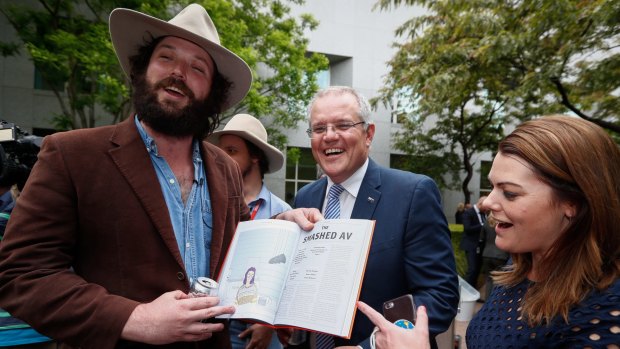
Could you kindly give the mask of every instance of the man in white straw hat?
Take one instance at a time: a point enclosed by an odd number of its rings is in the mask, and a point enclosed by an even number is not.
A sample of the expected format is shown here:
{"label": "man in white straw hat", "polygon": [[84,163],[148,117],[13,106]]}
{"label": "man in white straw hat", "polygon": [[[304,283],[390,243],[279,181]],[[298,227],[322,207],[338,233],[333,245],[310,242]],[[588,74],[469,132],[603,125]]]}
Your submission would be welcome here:
{"label": "man in white straw hat", "polygon": [[[44,140],[37,162],[14,210],[0,249],[0,306],[28,323],[38,331],[69,347],[98,348],[146,348],[157,345],[173,348],[230,348],[230,340],[224,324],[212,318],[234,312],[234,307],[218,306],[219,300],[216,296],[192,297],[188,294],[191,283],[199,277],[216,278],[238,222],[249,219],[251,213],[243,200],[241,172],[235,162],[218,148],[201,140],[217,127],[220,113],[242,100],[251,85],[251,71],[244,61],[220,45],[216,29],[204,8],[193,3],[167,22],[129,9],[115,9],[110,16],[110,30],[113,44],[120,62],[132,85],[135,115],[117,125],[54,134]],[[281,217],[296,221],[307,231],[321,216],[316,209],[290,210]]]}
{"label": "man in white straw hat", "polygon": [[[222,130],[214,132],[208,140],[217,145],[236,161],[241,170],[244,183],[244,198],[251,211],[251,219],[267,219],[292,208],[288,204],[269,191],[263,181],[265,173],[271,173],[277,171],[283,166],[284,156],[281,151],[268,143],[268,135],[266,129],[259,120],[248,114],[237,114],[228,122]],[[266,326],[257,324],[253,325],[231,319],[230,326],[231,341],[233,349],[255,348],[262,349],[266,348],[273,349],[283,348],[274,330]]]}
{"label": "man in white straw hat", "polygon": [[268,143],[268,134],[262,123],[254,117],[248,114],[237,114],[227,123],[223,129],[212,133],[208,140],[226,152],[239,165],[244,183],[244,200],[251,210],[251,219],[266,219],[291,209],[290,205],[269,191],[263,181],[265,173],[272,173],[281,169],[284,163],[284,156],[280,150]]}

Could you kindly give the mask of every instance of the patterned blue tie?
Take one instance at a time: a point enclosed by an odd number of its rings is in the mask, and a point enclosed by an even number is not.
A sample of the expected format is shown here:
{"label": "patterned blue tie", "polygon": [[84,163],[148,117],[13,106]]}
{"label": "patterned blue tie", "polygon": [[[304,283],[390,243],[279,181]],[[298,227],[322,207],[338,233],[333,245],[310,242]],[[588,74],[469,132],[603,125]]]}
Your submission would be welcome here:
{"label": "patterned blue tie", "polygon": [[[340,218],[340,205],[339,198],[341,194],[344,190],[343,186],[339,184],[334,184],[330,189],[328,195],[328,200],[324,215],[325,219],[335,219]],[[316,334],[316,349],[333,349],[335,346],[334,338],[330,335],[321,333]]]}
{"label": "patterned blue tie", "polygon": [[328,195],[328,200],[326,208],[323,216],[327,219],[335,219],[340,218],[340,206],[339,197],[344,190],[343,186],[339,184],[334,184],[330,189]]}

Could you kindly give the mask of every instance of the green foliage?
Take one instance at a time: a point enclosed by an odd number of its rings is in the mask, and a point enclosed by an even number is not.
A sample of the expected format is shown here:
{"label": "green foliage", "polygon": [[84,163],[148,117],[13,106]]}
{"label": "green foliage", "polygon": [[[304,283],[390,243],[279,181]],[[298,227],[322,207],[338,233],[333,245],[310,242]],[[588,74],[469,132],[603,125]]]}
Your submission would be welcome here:
{"label": "green foliage", "polygon": [[[270,143],[281,148],[286,142],[286,137],[279,129],[297,127],[298,122],[305,119],[305,107],[317,89],[315,73],[328,68],[328,59],[321,54],[307,53],[308,41],[304,36],[304,31],[314,29],[318,24],[312,16],[305,14],[297,18],[291,16],[290,9],[284,1],[272,0],[212,0],[176,2],[179,6],[194,2],[198,2],[206,8],[218,29],[222,44],[245,60],[253,71],[253,84],[248,96],[238,105],[227,112],[223,117],[223,121],[240,112],[247,112],[261,119],[269,119],[271,126],[269,130]],[[304,2],[296,0],[288,2],[300,4]]]}
{"label": "green foliage", "polygon": [[299,148],[297,147],[290,147],[288,148],[287,149],[287,162],[294,164],[298,163],[301,157],[301,152]]}
{"label": "green foliage", "polygon": [[[401,157],[397,162],[391,163],[391,167],[416,173],[422,173],[432,178],[440,188],[450,188],[455,186],[458,179],[458,158],[452,154],[435,155],[437,151],[430,151],[424,155],[422,150],[408,148],[413,144],[408,142],[397,146],[401,149],[404,150],[410,154],[414,153],[417,155]],[[449,173],[444,172],[446,168],[450,168],[451,165],[452,167]],[[440,163],[445,163],[445,166],[436,166]],[[431,144],[423,144],[431,146]]]}
{"label": "green foliage", "polygon": [[20,46],[19,44],[13,43],[6,43],[0,42],[0,55],[5,56],[9,56],[13,55],[18,54]]}
{"label": "green foliage", "polygon": [[451,233],[451,240],[455,258],[457,272],[460,276],[464,277],[466,272],[467,266],[467,261],[465,252],[461,250],[459,247],[463,232],[463,224],[449,224],[449,228]]}
{"label": "green foliage", "polygon": [[[412,0],[380,0],[375,7],[387,10],[401,5],[426,7],[425,13],[406,22],[398,28],[397,34],[404,36],[404,42],[396,44],[397,52],[389,63],[391,70],[379,97],[374,103],[383,103],[407,120],[394,146],[415,155],[429,153],[439,157],[444,151],[461,157],[460,169],[467,174],[461,185],[467,202],[470,194],[467,186],[472,174],[472,155],[487,150],[493,150],[503,131],[503,125],[550,113],[571,113],[596,123],[613,132],[620,132],[620,100],[618,92],[620,85],[620,55],[618,51],[620,23],[620,1],[544,0],[509,1],[503,0],[452,0],[434,1]],[[450,173],[451,160],[438,164],[444,173]]]}
{"label": "green foliage", "polygon": [[[15,1],[2,3],[0,10],[18,34],[18,42],[3,42],[2,47],[23,47],[41,76],[53,90],[62,110],[62,114],[53,116],[57,127],[61,129],[67,128],[92,127],[100,117],[97,105],[101,106],[103,110],[118,119],[123,112],[123,103],[127,98],[127,89],[122,87],[123,82],[118,63],[109,43],[107,24],[107,16],[112,2],[103,0],[89,2],[87,7],[84,1],[56,0],[58,1],[40,1],[34,6]],[[22,53],[18,50],[2,50],[3,56]]]}
{"label": "green foliage", "polygon": [[[64,87],[54,91],[62,108],[62,115],[54,117],[58,126],[74,128],[96,126],[98,106],[113,117],[115,122],[127,117],[131,108],[129,101],[130,88],[121,70],[110,42],[107,20],[112,9],[118,7],[130,8],[167,20],[192,1],[152,0],[148,1],[126,0],[65,0],[40,1],[38,6],[28,6],[16,1],[12,4],[0,4],[0,12],[5,15],[17,32],[20,42],[0,42],[0,52],[5,55],[15,54],[17,45],[25,47],[35,66],[50,85]],[[292,17],[287,3],[277,0],[204,0],[199,2],[206,8],[218,29],[222,44],[245,60],[253,71],[254,80],[251,91],[243,102],[223,116],[223,121],[239,112],[248,112],[259,118],[267,117],[272,121],[271,140],[276,145],[283,145],[287,139],[277,128],[295,127],[305,116],[303,108],[317,89],[315,73],[328,67],[328,61],[323,55],[306,53],[308,43],[303,31],[315,28],[317,23],[311,16],[305,14],[297,18]],[[298,0],[291,0],[290,3],[302,3]]]}

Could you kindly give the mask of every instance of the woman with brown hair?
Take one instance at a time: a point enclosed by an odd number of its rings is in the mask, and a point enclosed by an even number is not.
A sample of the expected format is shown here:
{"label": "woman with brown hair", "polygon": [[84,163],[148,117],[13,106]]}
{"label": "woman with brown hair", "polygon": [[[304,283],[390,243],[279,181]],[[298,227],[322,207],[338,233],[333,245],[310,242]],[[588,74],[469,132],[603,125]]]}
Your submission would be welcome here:
{"label": "woman with brown hair", "polygon": [[598,126],[579,118],[564,116],[551,116],[523,123],[500,143],[489,177],[494,188],[484,203],[496,221],[496,246],[511,253],[512,263],[507,269],[495,273],[494,280],[498,285],[487,304],[470,323],[466,338],[469,348],[486,347],[491,343],[515,347],[600,347],[617,348],[620,341],[620,168],[620,151],[617,144]]}
{"label": "woman with brown hair", "polygon": [[[619,348],[620,336],[620,149],[603,129],[580,118],[554,115],[525,122],[501,142],[489,175],[493,190],[483,203],[496,221],[496,246],[510,253],[512,262],[502,270],[492,273],[496,285],[490,297],[468,326],[466,340],[467,348]],[[398,334],[390,328],[385,338]],[[377,332],[377,344],[386,343]]]}

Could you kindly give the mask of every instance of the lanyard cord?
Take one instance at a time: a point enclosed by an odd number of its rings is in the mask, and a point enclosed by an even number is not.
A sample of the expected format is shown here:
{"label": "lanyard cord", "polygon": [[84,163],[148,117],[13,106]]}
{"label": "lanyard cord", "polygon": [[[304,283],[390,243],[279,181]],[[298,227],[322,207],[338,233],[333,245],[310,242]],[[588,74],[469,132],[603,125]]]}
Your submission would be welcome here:
{"label": "lanyard cord", "polygon": [[258,200],[256,204],[252,210],[251,215],[251,216],[250,220],[254,220],[260,206],[262,201],[260,200]]}

